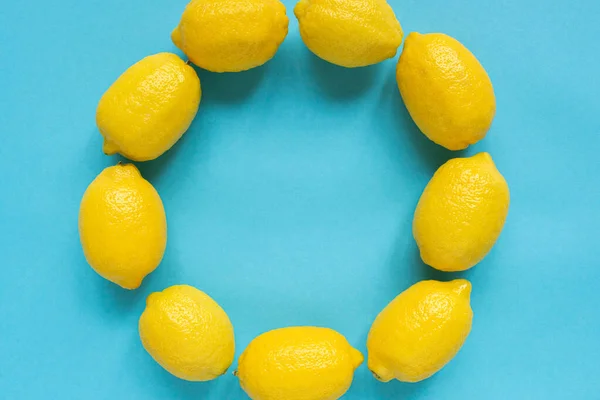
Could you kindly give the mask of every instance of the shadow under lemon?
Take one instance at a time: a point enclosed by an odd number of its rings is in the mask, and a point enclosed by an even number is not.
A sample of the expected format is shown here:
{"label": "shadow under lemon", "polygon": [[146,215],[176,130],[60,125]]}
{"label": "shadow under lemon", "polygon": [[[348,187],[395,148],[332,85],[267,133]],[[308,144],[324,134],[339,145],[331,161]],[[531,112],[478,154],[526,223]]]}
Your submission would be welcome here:
{"label": "shadow under lemon", "polygon": [[[127,290],[99,276],[89,265],[82,254],[80,258],[81,262],[74,264],[76,267],[74,273],[78,284],[76,284],[78,301],[85,306],[89,314],[94,315],[100,320],[109,323],[121,326],[124,320],[129,320],[133,315],[137,316],[143,309],[147,292],[143,287],[136,290]],[[80,241],[78,235],[76,240]]]}
{"label": "shadow under lemon", "polygon": [[210,102],[214,101],[222,103],[240,103],[246,101],[257,88],[260,82],[264,79],[266,72],[269,67],[267,62],[266,64],[246,71],[239,72],[217,73],[212,72],[201,69],[195,66],[194,67],[200,79],[202,90],[202,101]]}
{"label": "shadow under lemon", "polygon": [[357,68],[346,68],[328,62],[320,58],[305,48],[304,51],[304,57],[308,62],[310,71],[316,82],[316,86],[326,95],[337,100],[356,98],[373,86],[377,74],[381,67],[380,64]]}

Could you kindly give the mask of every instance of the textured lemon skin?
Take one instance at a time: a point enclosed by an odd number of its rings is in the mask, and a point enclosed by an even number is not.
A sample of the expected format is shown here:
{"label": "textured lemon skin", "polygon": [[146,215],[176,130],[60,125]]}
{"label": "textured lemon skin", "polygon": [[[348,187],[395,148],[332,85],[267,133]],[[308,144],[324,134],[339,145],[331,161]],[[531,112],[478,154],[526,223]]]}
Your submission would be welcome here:
{"label": "textured lemon skin", "polygon": [[351,346],[342,335],[328,328],[310,327],[290,327],[270,331],[259,336],[250,343],[241,356],[236,374],[242,387],[252,400],[337,400],[349,389],[352,382],[354,371],[363,361],[363,355]]}
{"label": "textured lemon skin", "polygon": [[471,330],[473,314],[470,305],[471,284],[467,280],[460,279],[449,282],[422,281],[410,287],[389,303],[377,317],[370,330],[367,343],[368,353],[368,367],[379,380],[386,382],[395,379],[405,382],[418,382],[431,376],[443,368],[460,350]]}
{"label": "textured lemon skin", "polygon": [[451,150],[461,150],[477,142],[485,137],[492,123],[496,109],[495,95],[491,81],[486,71],[472,53],[453,37],[438,33],[421,35],[413,32],[407,36],[397,67],[397,83],[404,102],[412,118],[421,131],[432,141]]}
{"label": "textured lemon skin", "polygon": [[238,72],[261,66],[272,58],[287,35],[289,22],[284,4],[277,0],[193,0],[187,6],[178,25],[172,33],[171,37],[175,45],[183,51],[193,63],[204,69],[214,72]]}
{"label": "textured lemon skin", "polygon": [[354,1],[340,0],[301,0],[295,7],[294,12],[299,22],[300,32],[302,38],[307,47],[317,56],[334,64],[350,68],[371,65],[395,56],[403,38],[403,31],[392,9],[385,0],[358,0]]}
{"label": "textured lemon skin", "polygon": [[96,111],[96,123],[104,139],[103,151],[109,155],[118,153],[134,161],[145,161],[155,159],[171,148],[188,129],[198,110],[201,97],[201,90],[199,78],[193,68],[185,63],[173,53],[159,53],[145,58],[132,66],[123,73],[102,96]]}
{"label": "textured lemon skin", "polygon": [[79,232],[84,254],[90,266],[102,277],[127,289],[137,289],[141,284],[142,280],[160,264],[166,247],[167,235],[167,225],[165,213],[161,199],[152,185],[142,177],[134,164],[120,165],[109,167],[101,172],[87,188],[81,202],[79,214]]}
{"label": "textured lemon skin", "polygon": [[148,296],[145,309],[139,320],[139,333],[143,346],[159,365],[178,378],[190,381],[206,381],[214,379],[224,374],[233,361],[235,349],[233,326],[224,310],[210,297],[196,288],[186,285],[171,286],[161,292],[153,293]]}
{"label": "textured lemon skin", "polygon": [[509,188],[504,178],[496,168],[489,153],[480,153],[468,158],[458,158],[450,160],[439,168],[424,190],[416,209],[413,222],[413,234],[420,250],[422,260],[427,264],[441,271],[461,271],[471,268],[482,260],[490,251],[501,233],[508,213],[510,198]]}

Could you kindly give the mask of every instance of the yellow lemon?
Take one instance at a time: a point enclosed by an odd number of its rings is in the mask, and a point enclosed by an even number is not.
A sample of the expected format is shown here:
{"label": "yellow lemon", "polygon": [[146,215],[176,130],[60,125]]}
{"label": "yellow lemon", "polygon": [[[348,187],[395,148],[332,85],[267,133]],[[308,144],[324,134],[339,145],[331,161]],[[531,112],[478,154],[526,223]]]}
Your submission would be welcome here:
{"label": "yellow lemon", "polygon": [[210,297],[196,288],[186,285],[171,286],[161,292],[153,293],[148,296],[145,309],[139,320],[139,333],[143,346],[159,365],[178,378],[190,381],[208,381],[223,375],[232,363],[235,349],[233,327],[225,311]]}
{"label": "yellow lemon", "polygon": [[461,150],[484,138],[490,127],[495,114],[496,106],[494,91],[488,74],[472,53],[455,39],[446,35],[437,33],[421,35],[413,32],[407,36],[397,67],[397,80],[400,92],[411,117],[422,132],[432,141],[451,150]]}
{"label": "yellow lemon", "polygon": [[316,327],[288,327],[267,332],[254,339],[241,355],[236,373],[242,387],[252,400],[334,400],[338,399],[351,387],[354,371],[363,361],[363,355],[351,346],[342,335],[331,329]]}
{"label": "yellow lemon", "polygon": [[145,58],[132,66],[123,73],[103,95],[97,108],[96,119],[97,125],[104,139],[103,151],[109,155],[118,153],[134,161],[145,161],[155,159],[172,147],[188,129],[197,112],[201,96],[201,90],[199,78],[193,68],[185,63],[176,54],[160,53]]}
{"label": "yellow lemon", "polygon": [[384,60],[395,56],[403,38],[403,31],[392,9],[385,0],[300,0],[295,7],[294,12],[299,22],[300,32],[302,38],[307,47],[317,56],[331,63],[345,67],[360,67],[378,63]]}
{"label": "yellow lemon", "polygon": [[473,314],[470,305],[471,284],[463,278],[449,282],[423,281],[412,286],[395,298],[377,317],[370,330],[367,343],[368,353],[368,366],[376,378],[384,382],[396,379],[405,382],[418,382],[431,376],[443,368],[459,351],[470,332]]}
{"label": "yellow lemon", "polygon": [[174,44],[184,52],[193,63],[204,69],[215,72],[239,72],[263,65],[273,57],[288,33],[288,20],[285,7],[279,0],[194,0],[187,5],[180,22],[171,35]]}
{"label": "yellow lemon", "polygon": [[450,160],[438,169],[426,187],[420,199],[415,212],[413,224],[413,233],[421,253],[421,257],[426,264],[443,271],[461,271],[471,268],[483,259],[491,249],[502,231],[509,208],[510,198],[508,185],[488,153],[481,153],[468,158],[458,158]]}
{"label": "yellow lemon", "polygon": [[141,176],[137,168],[133,164],[119,165],[109,167],[101,172],[88,187],[81,202],[79,216],[79,233],[85,256],[91,267],[102,277],[127,289],[135,289],[139,287],[144,277],[153,271],[161,261],[165,250],[167,237],[167,226],[165,213],[161,199],[152,185]]}

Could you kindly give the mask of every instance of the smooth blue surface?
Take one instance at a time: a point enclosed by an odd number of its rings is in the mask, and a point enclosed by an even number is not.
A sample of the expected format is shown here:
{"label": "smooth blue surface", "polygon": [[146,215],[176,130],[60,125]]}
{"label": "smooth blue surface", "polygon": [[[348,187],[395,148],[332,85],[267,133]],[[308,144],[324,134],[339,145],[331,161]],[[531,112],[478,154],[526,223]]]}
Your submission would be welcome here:
{"label": "smooth blue surface", "polygon": [[[496,87],[498,113],[488,138],[463,153],[449,153],[420,134],[406,113],[394,80],[395,59],[366,69],[348,70],[329,65],[310,54],[303,46],[289,0],[290,32],[276,57],[264,67],[246,73],[218,75],[200,71],[204,95],[198,117],[185,137],[161,159],[139,165],[144,176],[157,187],[168,214],[169,240],[164,262],[137,291],[127,292],[99,278],[87,265],[78,242],[77,215],[81,194],[96,175],[119,158],[104,156],[94,120],[96,104],[104,91],[129,65],[152,53],[175,50],[168,37],[187,0],[34,0],[5,2],[0,9],[0,171],[0,255],[0,399],[182,399],[241,400],[246,398],[232,374],[210,383],[188,383],[169,376],[145,353],[138,338],[137,323],[147,294],[181,282],[194,285],[210,294],[227,310],[235,327],[238,356],[252,338],[266,330],[289,325],[324,325],[338,330],[362,351],[372,319],[392,298],[419,279],[464,276],[473,282],[474,329],[458,356],[435,377],[419,384],[377,383],[363,364],[345,400],[396,399],[600,399],[600,255],[599,72],[600,1],[500,0],[408,0],[391,2],[406,31],[444,31],[465,43],[485,65]],[[412,215],[420,193],[437,167],[453,156],[489,150],[511,187],[512,203],[505,230],[491,254],[479,266],[463,274],[441,274],[421,264],[411,232]]]}

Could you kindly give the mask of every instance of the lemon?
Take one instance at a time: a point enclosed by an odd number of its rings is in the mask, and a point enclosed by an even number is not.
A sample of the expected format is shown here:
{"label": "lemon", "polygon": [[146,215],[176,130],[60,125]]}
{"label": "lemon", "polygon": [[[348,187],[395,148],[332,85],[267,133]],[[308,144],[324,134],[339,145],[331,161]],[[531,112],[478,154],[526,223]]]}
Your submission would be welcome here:
{"label": "lemon", "polygon": [[470,332],[473,314],[470,305],[471,284],[467,280],[460,279],[449,282],[422,281],[412,286],[395,298],[377,317],[370,330],[367,343],[368,353],[368,366],[377,379],[386,382],[395,379],[405,382],[418,382],[431,376],[444,367],[459,351]]}
{"label": "lemon", "polygon": [[85,257],[92,268],[102,277],[127,289],[137,289],[141,284],[142,280],[158,266],[162,259],[166,247],[167,233],[166,217],[162,202],[154,187],[141,176],[137,168],[133,164],[111,166],[102,171],[87,188],[81,202],[79,216],[79,233]]}
{"label": "lemon", "polygon": [[483,139],[491,126],[495,114],[496,106],[494,91],[488,74],[472,53],[455,39],[446,35],[437,33],[423,35],[412,32],[407,37],[397,67],[397,80],[399,89],[406,106],[412,118],[421,131],[432,141],[451,150],[460,150]]}
{"label": "lemon", "polygon": [[403,38],[403,31],[392,9],[385,0],[300,0],[295,7],[294,12],[299,22],[301,36],[306,46],[317,56],[331,63],[345,67],[360,67],[378,63],[395,56]]}
{"label": "lemon", "polygon": [[468,158],[458,158],[450,160],[438,169],[426,187],[420,199],[415,212],[413,224],[413,233],[421,253],[421,257],[426,264],[443,271],[461,271],[471,268],[483,259],[491,249],[502,231],[509,208],[510,198],[508,185],[496,167],[489,153],[480,153]]}
{"label": "lemon", "polygon": [[197,112],[201,96],[201,90],[199,78],[193,68],[185,63],[176,54],[160,53],[145,58],[132,66],[121,75],[103,95],[97,108],[96,119],[97,125],[104,139],[103,151],[109,155],[118,153],[134,161],[145,161],[155,159],[172,147],[188,129]]}
{"label": "lemon", "polygon": [[139,333],[143,346],[159,365],[175,376],[188,381],[208,381],[223,375],[232,363],[235,349],[233,327],[225,311],[209,296],[196,288],[186,285],[171,286],[162,292],[154,293],[148,296],[145,309],[139,320]]}
{"label": "lemon", "polygon": [[267,332],[254,339],[241,355],[236,373],[242,387],[252,400],[334,400],[338,399],[351,387],[354,371],[363,361],[363,355],[351,346],[341,334],[328,328],[312,327],[288,327]]}
{"label": "lemon", "polygon": [[171,35],[174,44],[184,52],[193,63],[204,69],[215,72],[239,72],[263,65],[273,57],[288,33],[288,21],[284,4],[277,0],[194,0],[186,6],[180,22]]}

